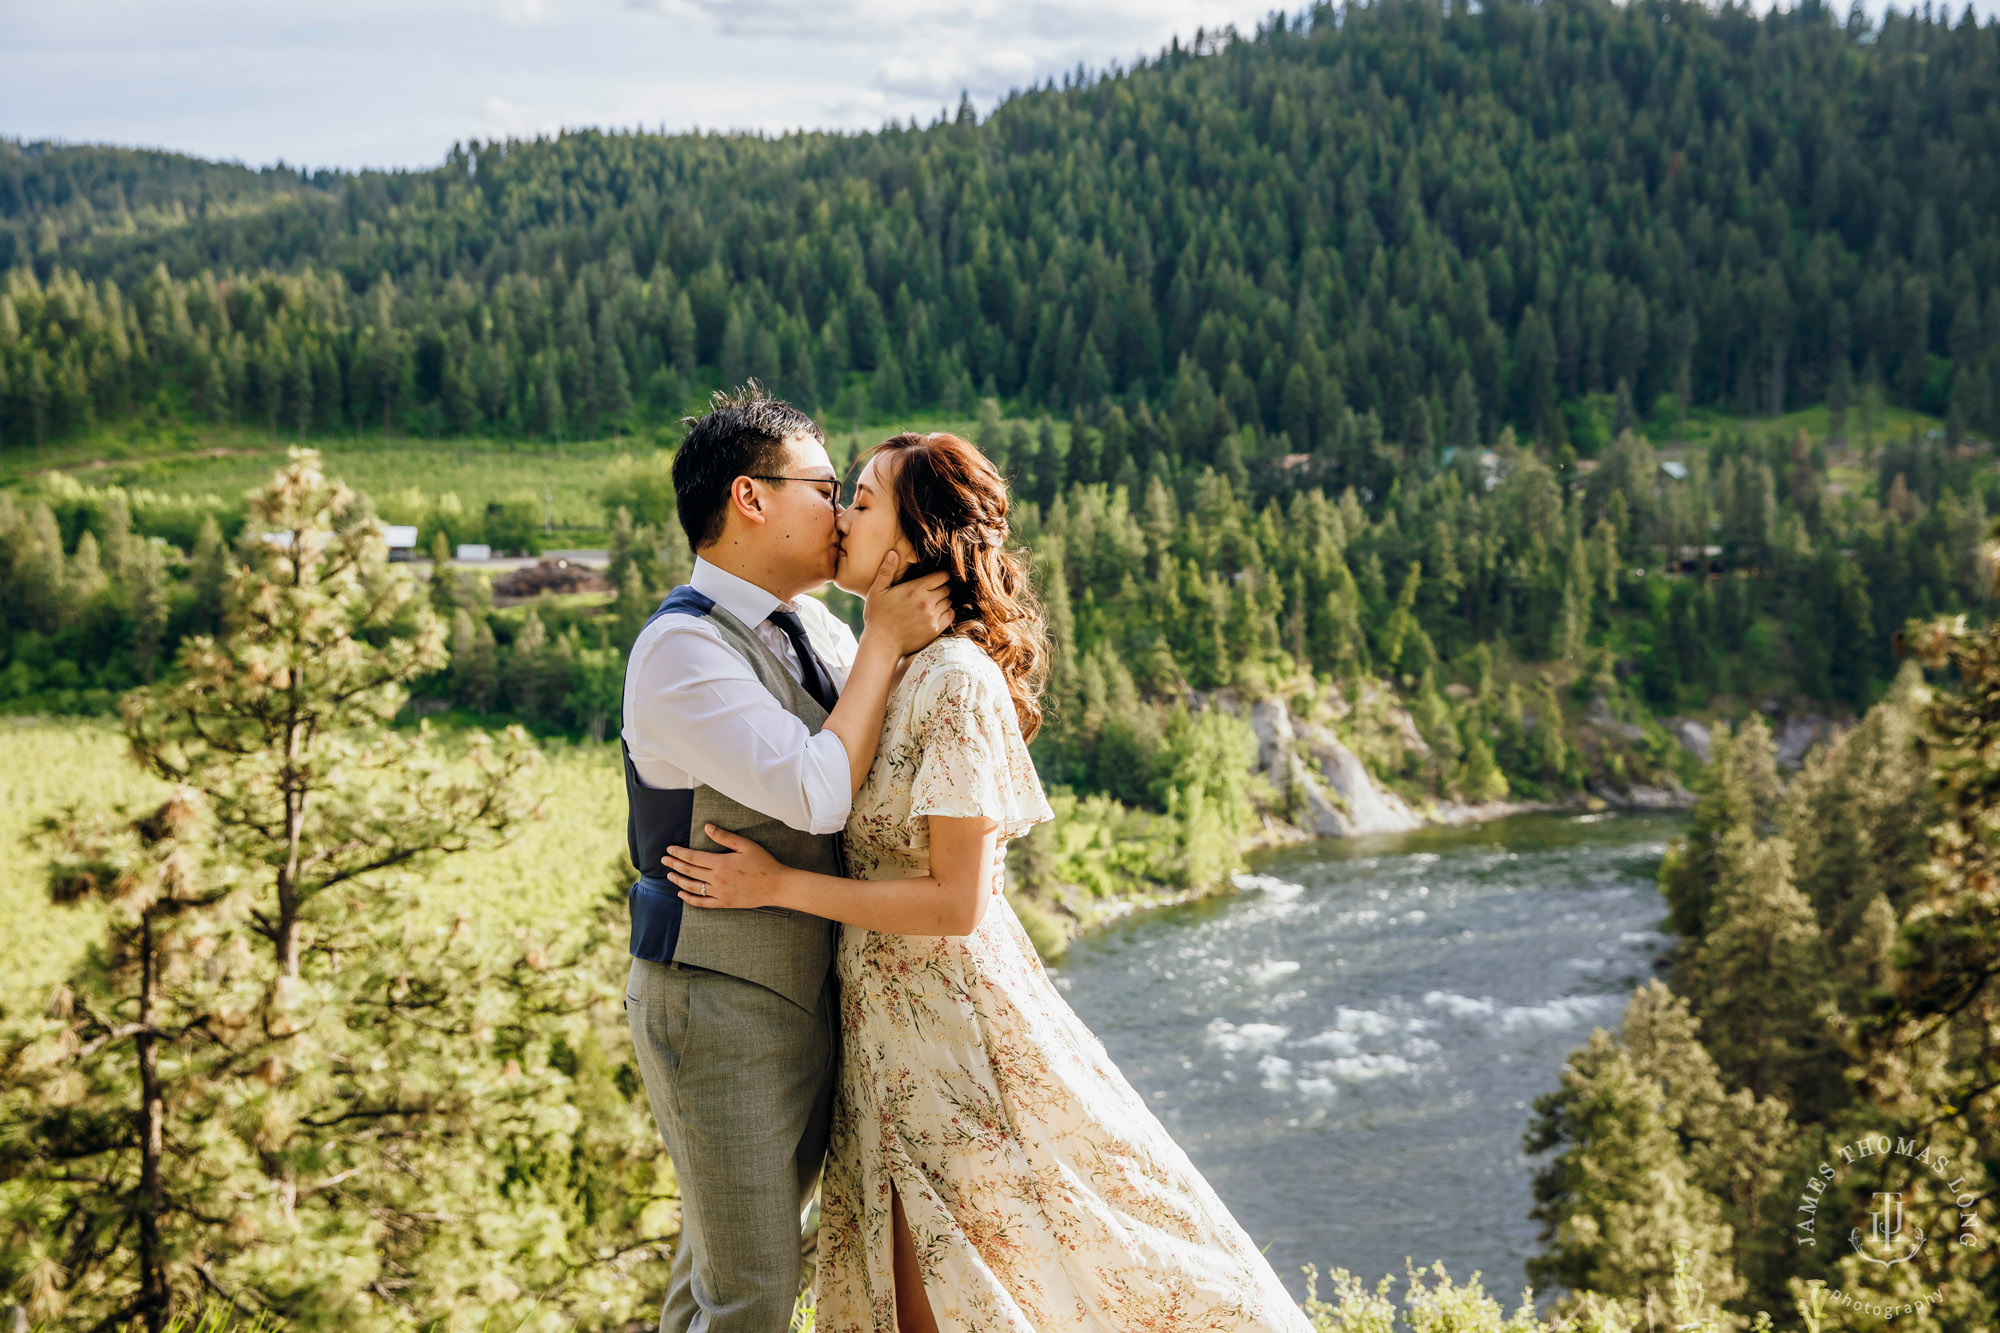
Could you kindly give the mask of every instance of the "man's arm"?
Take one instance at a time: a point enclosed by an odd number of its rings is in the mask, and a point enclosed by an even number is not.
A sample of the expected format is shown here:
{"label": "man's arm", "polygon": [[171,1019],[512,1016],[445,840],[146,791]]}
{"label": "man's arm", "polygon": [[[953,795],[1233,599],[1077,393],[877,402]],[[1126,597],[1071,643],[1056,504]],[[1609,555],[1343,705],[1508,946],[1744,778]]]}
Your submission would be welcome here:
{"label": "man's arm", "polygon": [[873,761],[894,668],[902,656],[923,646],[951,621],[944,573],[891,586],[900,562],[890,553],[869,592],[869,618],[841,697],[821,732],[814,734],[765,687],[739,652],[699,620],[665,626],[642,652],[635,646],[626,711],[628,732],[636,748],[683,769],[698,783],[799,830],[822,835],[844,828],[852,800]]}
{"label": "man's arm", "polygon": [[953,623],[945,572],[938,572],[900,584],[895,583],[901,560],[893,550],[886,555],[866,596],[866,625],[835,709],[826,721],[825,730],[839,737],[848,759],[850,803],[872,765],[897,664],[902,657],[922,648]]}
{"label": "man's arm", "polygon": [[666,626],[631,663],[633,678],[627,702],[627,733],[633,748],[685,770],[694,781],[801,831],[825,835],[844,827],[852,798],[848,748],[839,736],[824,730],[816,736],[769,691],[737,650],[698,620]]}

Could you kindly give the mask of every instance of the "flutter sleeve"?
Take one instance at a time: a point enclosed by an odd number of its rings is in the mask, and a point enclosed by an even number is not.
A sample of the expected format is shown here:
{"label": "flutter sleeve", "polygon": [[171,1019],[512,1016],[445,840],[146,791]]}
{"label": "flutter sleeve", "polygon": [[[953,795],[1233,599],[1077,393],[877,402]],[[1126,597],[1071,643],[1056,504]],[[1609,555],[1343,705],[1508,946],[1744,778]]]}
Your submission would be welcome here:
{"label": "flutter sleeve", "polygon": [[1020,731],[1013,704],[997,672],[954,661],[935,666],[917,698],[914,718],[922,751],[912,786],[911,820],[931,815],[991,818],[999,825],[1002,840],[1013,838],[1053,816]]}

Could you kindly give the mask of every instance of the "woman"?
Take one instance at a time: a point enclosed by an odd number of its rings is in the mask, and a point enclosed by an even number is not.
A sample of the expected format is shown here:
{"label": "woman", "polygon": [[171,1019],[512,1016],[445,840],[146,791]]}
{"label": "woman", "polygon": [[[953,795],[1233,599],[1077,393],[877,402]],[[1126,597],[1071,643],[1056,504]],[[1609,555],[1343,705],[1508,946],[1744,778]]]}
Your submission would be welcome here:
{"label": "woman", "polygon": [[1051,983],[1003,893],[1003,843],[1052,816],[1025,747],[1039,726],[1049,646],[1028,585],[1024,555],[1008,549],[1008,495],[992,464],[962,438],[939,433],[897,435],[873,450],[840,526],[839,585],[859,593],[892,548],[912,575],[948,571],[956,626],[910,658],[890,697],[879,749],[846,825],[847,879],[790,871],[749,841],[711,827],[707,833],[730,852],[670,851],[667,867],[685,902],[701,910],[782,906],[843,922],[837,962],[842,997],[843,1061],[822,1193],[816,1327],[829,1333],[1271,1330],[1305,1333],[1310,1327],[1263,1257]]}

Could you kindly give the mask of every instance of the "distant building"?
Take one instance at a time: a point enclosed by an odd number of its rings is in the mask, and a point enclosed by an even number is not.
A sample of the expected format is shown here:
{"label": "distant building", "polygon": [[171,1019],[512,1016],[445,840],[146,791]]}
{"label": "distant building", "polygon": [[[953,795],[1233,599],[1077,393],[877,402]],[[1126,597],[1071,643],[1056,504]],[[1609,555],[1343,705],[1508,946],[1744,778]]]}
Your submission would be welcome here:
{"label": "distant building", "polygon": [[455,558],[458,562],[483,562],[491,559],[492,553],[490,545],[486,544],[461,543],[456,547]]}
{"label": "distant building", "polygon": [[[389,558],[393,561],[407,561],[411,559],[416,545],[418,529],[414,526],[402,525],[381,525],[389,550]],[[288,549],[293,545],[294,533],[290,530],[276,530],[259,534],[259,540],[278,549]]]}
{"label": "distant building", "polygon": [[1661,471],[1671,478],[1677,481],[1685,481],[1689,474],[1686,464],[1675,460],[1662,460],[1659,465]]}
{"label": "distant building", "polygon": [[[1486,449],[1478,452],[1477,461],[1483,480],[1483,488],[1489,492],[1499,485],[1501,478],[1499,459],[1495,450]],[[1447,465],[1451,464],[1460,451],[1458,447],[1447,445],[1442,452],[1442,461]]]}

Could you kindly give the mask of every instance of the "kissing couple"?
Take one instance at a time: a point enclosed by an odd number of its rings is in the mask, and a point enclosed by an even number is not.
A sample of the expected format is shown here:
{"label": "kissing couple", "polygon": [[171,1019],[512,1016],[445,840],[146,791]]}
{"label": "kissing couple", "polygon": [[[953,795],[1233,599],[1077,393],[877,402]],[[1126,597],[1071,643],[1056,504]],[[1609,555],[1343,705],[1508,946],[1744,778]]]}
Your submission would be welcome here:
{"label": "kissing couple", "polygon": [[[1309,1332],[1310,1326],[1260,1252],[1055,988],[1003,893],[1005,843],[1052,816],[1026,746],[1043,718],[1038,698],[1051,653],[1020,549],[1009,544],[1007,484],[978,449],[950,433],[898,434],[871,449],[848,507],[818,425],[751,384],[691,424],[672,466],[680,522],[697,557],[689,582],[667,596],[632,645],[624,688],[622,739],[633,863],[627,1018],[654,1115],[681,1185],[682,1231],[660,1317],[660,1333],[784,1333],[801,1287],[803,1209],[820,1189],[815,1325],[823,1333],[1165,1333],[1169,1330]],[[860,640],[811,594],[830,581],[867,599]]]}

